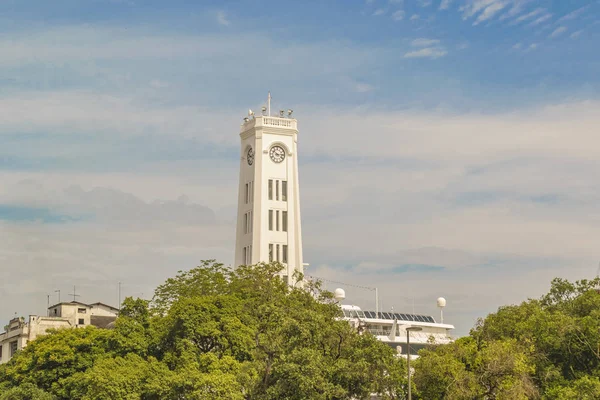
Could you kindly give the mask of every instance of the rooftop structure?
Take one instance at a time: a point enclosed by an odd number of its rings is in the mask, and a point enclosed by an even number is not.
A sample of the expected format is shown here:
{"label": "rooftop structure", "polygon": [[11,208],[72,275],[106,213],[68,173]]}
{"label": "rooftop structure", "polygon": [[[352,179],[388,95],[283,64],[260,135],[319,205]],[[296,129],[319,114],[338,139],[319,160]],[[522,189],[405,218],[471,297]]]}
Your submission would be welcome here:
{"label": "rooftop structure", "polygon": [[116,320],[119,309],[102,303],[87,304],[74,301],[72,302],[62,302],[49,307],[47,316],[30,315],[27,321],[23,317],[13,318],[5,328],[4,332],[0,334],[0,363],[8,362],[12,358],[16,351],[21,350],[31,341],[39,336],[44,334],[50,329],[70,328],[83,327],[91,325],[101,328],[104,328],[112,322]]}

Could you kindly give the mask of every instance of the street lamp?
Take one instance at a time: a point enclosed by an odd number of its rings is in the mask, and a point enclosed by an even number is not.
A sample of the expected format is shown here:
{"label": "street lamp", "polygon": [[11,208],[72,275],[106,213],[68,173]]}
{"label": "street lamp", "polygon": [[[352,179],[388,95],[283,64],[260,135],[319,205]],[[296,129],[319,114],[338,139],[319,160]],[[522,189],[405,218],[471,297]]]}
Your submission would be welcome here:
{"label": "street lamp", "polygon": [[422,331],[422,327],[412,326],[406,328],[407,336],[407,358],[408,380],[408,400],[411,400],[411,381],[410,360],[410,332],[413,331]]}

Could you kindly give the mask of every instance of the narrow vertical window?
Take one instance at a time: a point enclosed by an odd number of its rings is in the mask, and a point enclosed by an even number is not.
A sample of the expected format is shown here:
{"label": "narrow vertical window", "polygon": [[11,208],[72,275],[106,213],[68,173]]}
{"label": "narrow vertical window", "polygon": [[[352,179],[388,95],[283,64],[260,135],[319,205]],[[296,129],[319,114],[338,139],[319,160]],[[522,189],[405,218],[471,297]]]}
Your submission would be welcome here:
{"label": "narrow vertical window", "polygon": [[244,214],[244,233],[247,234],[248,232],[248,214],[246,214],[248,213]]}
{"label": "narrow vertical window", "polygon": [[273,260],[273,244],[269,244],[269,262],[272,262]]}
{"label": "narrow vertical window", "polygon": [[253,212],[251,211],[247,214],[249,214],[249,232],[253,232]]}
{"label": "narrow vertical window", "polygon": [[243,249],[243,263],[246,264],[247,264],[247,249],[245,246]]}
{"label": "narrow vertical window", "polygon": [[247,264],[251,264],[252,262],[252,246],[251,244],[248,248],[248,259]]}
{"label": "narrow vertical window", "polygon": [[279,252],[280,245],[278,243],[276,246],[276,259],[278,263],[280,261]]}
{"label": "narrow vertical window", "polygon": [[268,216],[269,220],[268,223],[270,232],[271,231],[273,230],[273,210],[269,210]]}
{"label": "narrow vertical window", "polygon": [[288,212],[286,211],[282,211],[282,231],[287,232],[288,228]]}
{"label": "narrow vertical window", "polygon": [[273,200],[273,181],[271,178],[268,182],[268,198],[269,200]]}
{"label": "narrow vertical window", "polygon": [[282,189],[281,187],[282,192],[281,196],[283,201],[287,202],[287,181],[283,180],[285,181],[282,181]]}
{"label": "narrow vertical window", "polygon": [[276,219],[275,217],[276,225],[276,231],[279,231],[279,210],[277,210],[276,213]]}
{"label": "narrow vertical window", "polygon": [[254,185],[252,180],[250,183],[250,198],[251,198],[250,202],[253,203],[254,201]]}
{"label": "narrow vertical window", "polygon": [[247,182],[245,185],[245,204],[248,204],[249,200],[249,185]]}
{"label": "narrow vertical window", "polygon": [[282,245],[282,261],[283,263],[287,263],[288,261],[288,246],[286,245]]}
{"label": "narrow vertical window", "polygon": [[279,200],[279,180],[276,180],[275,183],[276,185],[275,190],[275,194],[276,200]]}

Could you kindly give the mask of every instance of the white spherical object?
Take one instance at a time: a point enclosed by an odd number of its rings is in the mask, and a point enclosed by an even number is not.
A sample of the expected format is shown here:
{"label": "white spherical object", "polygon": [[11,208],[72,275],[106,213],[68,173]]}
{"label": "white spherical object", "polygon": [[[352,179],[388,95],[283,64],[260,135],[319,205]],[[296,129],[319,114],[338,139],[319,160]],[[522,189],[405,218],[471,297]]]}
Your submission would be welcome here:
{"label": "white spherical object", "polygon": [[343,289],[339,288],[336,288],[334,292],[334,298],[339,301],[345,299],[345,292]]}
{"label": "white spherical object", "polygon": [[445,307],[446,305],[446,299],[442,297],[439,297],[437,300],[437,306],[441,308]]}

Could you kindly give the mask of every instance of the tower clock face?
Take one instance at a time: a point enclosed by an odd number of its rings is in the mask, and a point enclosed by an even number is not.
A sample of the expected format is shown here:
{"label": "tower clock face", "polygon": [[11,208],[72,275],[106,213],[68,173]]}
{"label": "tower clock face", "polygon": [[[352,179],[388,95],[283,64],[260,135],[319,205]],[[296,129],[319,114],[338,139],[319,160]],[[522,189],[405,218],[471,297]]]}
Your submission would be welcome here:
{"label": "tower clock face", "polygon": [[276,163],[281,163],[285,158],[285,150],[280,146],[274,146],[270,149],[269,153],[271,160]]}
{"label": "tower clock face", "polygon": [[252,148],[249,148],[247,152],[247,159],[248,165],[252,165],[254,161],[254,152]]}

